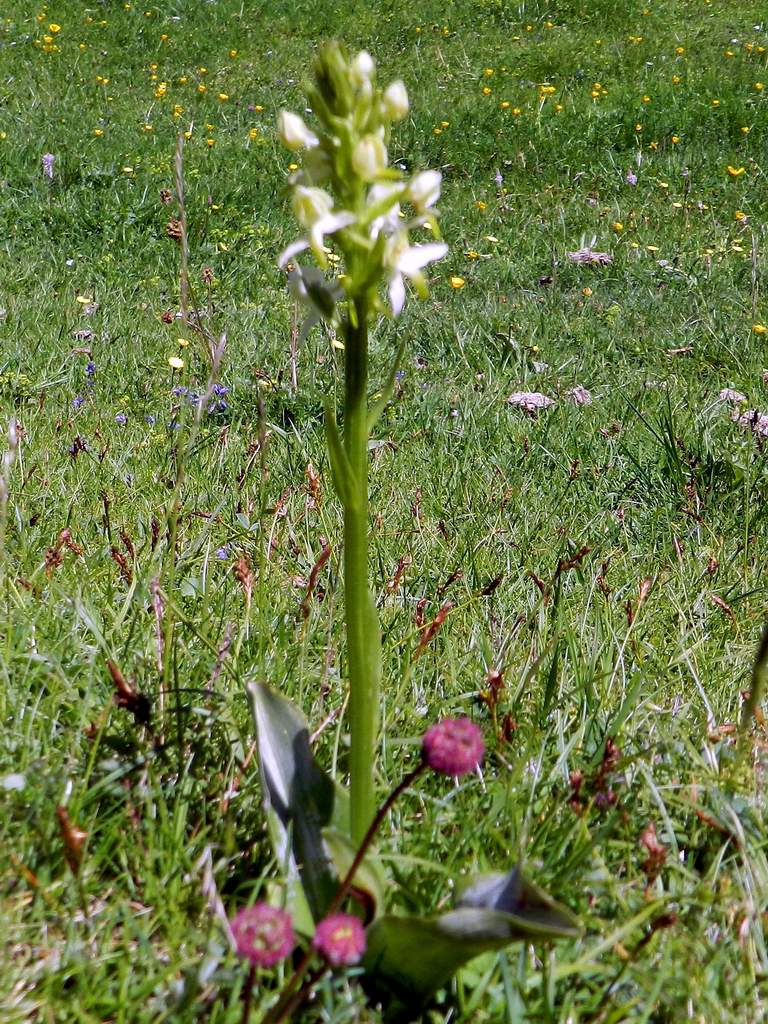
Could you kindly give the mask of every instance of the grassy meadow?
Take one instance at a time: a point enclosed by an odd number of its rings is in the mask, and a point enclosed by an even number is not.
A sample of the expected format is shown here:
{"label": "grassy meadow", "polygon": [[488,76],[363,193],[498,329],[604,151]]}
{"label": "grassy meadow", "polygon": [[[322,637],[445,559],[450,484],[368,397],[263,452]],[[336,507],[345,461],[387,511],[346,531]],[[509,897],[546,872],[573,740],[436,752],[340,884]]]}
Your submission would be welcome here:
{"label": "grassy meadow", "polygon": [[[305,709],[321,763],[343,780],[347,754],[340,573],[341,517],[325,454],[321,403],[339,387],[342,355],[319,326],[291,356],[301,320],[276,257],[296,235],[286,188],[290,161],[274,129],[279,109],[304,110],[301,86],[317,42],[336,36],[375,55],[382,80],[405,79],[412,113],[393,133],[393,161],[443,171],[442,230],[450,255],[430,268],[430,297],[377,326],[372,343],[373,377],[382,383],[395,345],[407,336],[404,368],[371,447],[372,569],[385,646],[379,778],[383,795],[415,759],[425,727],[444,714],[471,715],[489,746],[483,772],[454,786],[426,778],[398,804],[378,844],[392,877],[392,908],[447,909],[457,878],[518,863],[583,921],[581,939],[479,957],[440,994],[428,1021],[556,1024],[761,1022],[768,998],[768,830],[763,789],[768,743],[760,716],[741,745],[736,730],[766,612],[768,379],[768,11],[756,0],[445,0],[145,3],[4,0],[0,17],[0,448],[7,500],[0,502],[0,921],[2,1022],[239,1023],[244,973],[210,911],[216,892],[230,914],[272,888],[279,875],[265,831],[246,683],[264,678]],[[382,1021],[343,972],[325,983],[301,1020],[329,1024]],[[182,322],[174,150],[181,135],[191,294],[201,326]],[[57,805],[86,836],[78,876],[70,870]],[[226,341],[220,379],[211,382],[203,335]],[[507,400],[523,391],[555,401],[537,414]],[[142,700],[117,704],[111,662]],[[268,975],[254,996],[254,1022],[275,998]],[[169,510],[179,497],[175,561],[169,558]]]}

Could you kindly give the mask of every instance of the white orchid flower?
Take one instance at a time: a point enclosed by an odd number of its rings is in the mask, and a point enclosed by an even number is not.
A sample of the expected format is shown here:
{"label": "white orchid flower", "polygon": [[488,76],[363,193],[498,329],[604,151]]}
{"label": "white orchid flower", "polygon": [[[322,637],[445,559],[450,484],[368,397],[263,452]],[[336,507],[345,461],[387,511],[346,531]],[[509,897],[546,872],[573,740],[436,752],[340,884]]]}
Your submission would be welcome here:
{"label": "white orchid flower", "polygon": [[403,187],[400,183],[374,184],[369,190],[367,199],[369,209],[375,209],[380,212],[370,223],[369,228],[371,238],[376,239],[380,234],[391,235],[398,229],[400,218],[400,205],[397,200],[403,195]]}
{"label": "white orchid flower", "polygon": [[318,145],[319,141],[316,135],[309,130],[302,118],[298,115],[288,111],[281,111],[278,120],[278,131],[282,142],[290,151],[298,151],[304,149],[310,149]]}
{"label": "white orchid flower", "polygon": [[382,98],[383,108],[387,117],[394,121],[399,121],[405,118],[409,110],[409,101],[407,91],[404,83],[400,80],[396,80],[389,85],[384,92]]}
{"label": "white orchid flower", "polygon": [[408,188],[407,196],[417,210],[422,211],[429,209],[434,206],[440,196],[442,176],[440,172],[433,170],[426,170],[414,176]]}
{"label": "white orchid flower", "polygon": [[298,253],[310,248],[321,267],[326,268],[328,263],[324,249],[324,237],[349,226],[355,221],[355,216],[346,211],[333,212],[333,196],[319,188],[297,185],[294,189],[292,200],[295,215],[300,224],[309,231],[309,237],[299,239],[287,247],[280,256],[279,264],[281,268]]}
{"label": "white orchid flower", "polygon": [[384,258],[384,262],[389,274],[389,282],[388,289],[391,307],[395,316],[399,315],[403,307],[405,299],[405,291],[404,278],[410,278],[422,298],[426,295],[426,283],[421,271],[429,264],[443,258],[449,250],[445,243],[433,243],[411,246],[407,234],[403,232],[392,237],[387,245]]}
{"label": "white orchid flower", "polygon": [[350,68],[350,76],[354,85],[358,88],[369,93],[371,85],[371,79],[375,69],[375,64],[373,59],[367,51],[363,50],[358,53],[351,63]]}
{"label": "white orchid flower", "polygon": [[387,150],[383,140],[380,135],[369,134],[360,139],[355,146],[352,155],[352,165],[354,170],[364,181],[373,182],[385,168],[387,164]]}

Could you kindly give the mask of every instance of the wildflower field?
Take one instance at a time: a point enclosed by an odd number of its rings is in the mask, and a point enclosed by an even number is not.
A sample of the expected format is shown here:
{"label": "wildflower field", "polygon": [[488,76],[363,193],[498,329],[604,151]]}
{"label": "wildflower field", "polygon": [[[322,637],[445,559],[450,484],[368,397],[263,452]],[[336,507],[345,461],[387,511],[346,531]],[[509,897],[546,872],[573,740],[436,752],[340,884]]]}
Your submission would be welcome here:
{"label": "wildflower field", "polygon": [[[768,745],[759,692],[765,668],[768,446],[768,12],[758,0],[434,0],[158,3],[5,0],[0,11],[0,875],[0,1021],[132,1024],[270,1022],[301,951],[326,958],[292,1019],[329,1024],[399,1020],[549,1024],[764,1021],[768,994],[768,830],[763,786]],[[369,438],[369,580],[381,627],[382,671],[372,773],[378,803],[405,777],[411,786],[381,818],[375,864],[353,894],[345,880],[313,935],[300,922],[266,809],[264,757],[251,706],[264,683],[306,716],[314,768],[346,786],[351,762],[342,504],[334,488],[324,424],[344,399],[345,338],[329,316],[307,317],[300,286],[287,289],[299,217],[324,268],[321,289],[340,304],[349,270],[334,239],[351,224],[295,202],[302,148],[312,150],[319,127],[304,90],[319,44],[331,38],[371,55],[392,112],[387,157],[418,211],[413,245],[393,260],[371,328],[369,400],[381,412]],[[359,958],[378,912],[434,918],[451,910],[464,878],[517,866],[578,923],[561,935],[476,951],[421,1004],[393,1006],[365,981],[376,970]],[[372,73],[363,54],[348,72],[363,94]],[[254,959],[243,951],[268,926],[271,948]],[[411,958],[431,960],[426,938]]]}

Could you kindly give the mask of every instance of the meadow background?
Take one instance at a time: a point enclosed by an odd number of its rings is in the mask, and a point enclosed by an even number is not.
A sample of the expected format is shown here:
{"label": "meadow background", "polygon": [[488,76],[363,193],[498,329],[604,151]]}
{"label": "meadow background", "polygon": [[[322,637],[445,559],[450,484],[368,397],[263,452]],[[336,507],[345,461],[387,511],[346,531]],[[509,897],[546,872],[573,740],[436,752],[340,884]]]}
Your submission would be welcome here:
{"label": "meadow background", "polygon": [[[238,1022],[242,973],[207,911],[206,876],[232,913],[276,878],[260,806],[245,682],[263,677],[305,708],[322,762],[343,777],[346,751],[339,572],[340,518],[324,451],[321,401],[339,382],[339,354],[317,328],[298,352],[294,382],[289,349],[298,318],[276,256],[295,235],[285,190],[290,161],[275,135],[279,109],[303,110],[301,83],[317,41],[335,36],[375,54],[383,81],[405,78],[413,113],[393,134],[392,157],[409,169],[439,167],[444,177],[442,230],[451,254],[433,269],[430,298],[375,331],[372,359],[381,380],[400,331],[409,337],[404,371],[372,445],[373,568],[385,639],[381,792],[411,763],[426,725],[444,714],[472,714],[490,745],[484,773],[454,789],[427,779],[397,809],[379,847],[397,881],[392,906],[433,910],[450,905],[453,878],[518,862],[584,921],[585,937],[550,948],[519,947],[474,961],[441,996],[432,1020],[509,1022],[762,1021],[767,997],[765,735],[759,721],[744,753],[733,734],[766,610],[766,421],[738,417],[766,412],[768,28],[763,4],[741,0],[380,2],[60,3],[38,8],[6,0],[0,15],[0,427],[20,422],[3,522],[0,783],[1,1017],[4,1022]],[[168,578],[167,514],[207,365],[197,332],[175,319],[180,306],[173,157],[178,132],[183,134],[191,283],[209,333],[228,338],[222,372],[185,465],[175,578]],[[326,983],[306,1020],[381,1020],[343,977]],[[149,701],[155,738],[115,701],[109,658]],[[160,693],[157,614],[176,614],[171,688]],[[56,805],[87,835],[79,881],[68,871]],[[542,392],[556,403],[535,418],[506,400],[517,391]],[[577,265],[566,254],[588,244],[612,257],[609,265]],[[586,387],[593,402],[579,406],[568,393]]]}

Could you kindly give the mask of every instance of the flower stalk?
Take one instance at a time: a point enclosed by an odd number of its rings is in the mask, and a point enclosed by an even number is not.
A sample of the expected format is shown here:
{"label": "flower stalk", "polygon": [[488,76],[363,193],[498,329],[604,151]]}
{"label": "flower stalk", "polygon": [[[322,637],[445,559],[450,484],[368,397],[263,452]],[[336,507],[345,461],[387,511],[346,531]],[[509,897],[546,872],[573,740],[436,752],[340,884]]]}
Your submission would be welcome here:
{"label": "flower stalk", "polygon": [[349,711],[351,741],[350,758],[351,832],[353,843],[360,842],[374,814],[375,799],[373,774],[378,717],[381,670],[380,634],[377,611],[370,591],[368,575],[368,535],[369,523],[368,500],[368,313],[364,298],[355,302],[355,325],[349,320],[346,325],[345,338],[344,446],[351,477],[352,501],[344,506],[344,596],[347,633],[347,670],[350,688]]}

